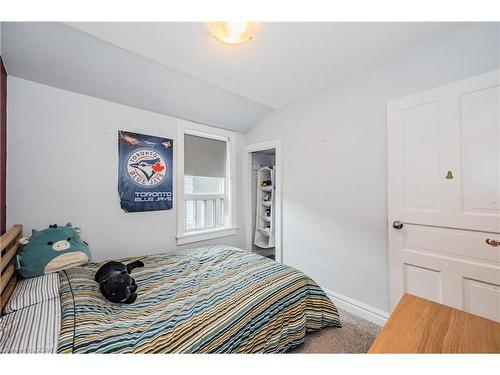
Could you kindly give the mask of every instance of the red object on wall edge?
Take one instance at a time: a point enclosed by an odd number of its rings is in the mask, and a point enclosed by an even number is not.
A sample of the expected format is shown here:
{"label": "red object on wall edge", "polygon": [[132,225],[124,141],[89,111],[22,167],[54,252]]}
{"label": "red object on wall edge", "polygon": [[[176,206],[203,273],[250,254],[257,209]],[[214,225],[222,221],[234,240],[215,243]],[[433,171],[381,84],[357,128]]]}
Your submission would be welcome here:
{"label": "red object on wall edge", "polygon": [[7,73],[1,57],[0,55],[0,130],[0,235],[5,233],[6,229],[6,168],[7,146]]}

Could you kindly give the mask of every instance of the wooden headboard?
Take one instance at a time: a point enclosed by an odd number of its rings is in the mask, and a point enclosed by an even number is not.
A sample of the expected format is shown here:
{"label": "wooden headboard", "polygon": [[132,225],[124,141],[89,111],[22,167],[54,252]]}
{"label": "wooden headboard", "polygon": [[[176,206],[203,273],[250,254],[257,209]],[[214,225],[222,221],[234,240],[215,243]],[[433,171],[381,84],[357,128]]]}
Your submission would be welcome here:
{"label": "wooden headboard", "polygon": [[22,235],[22,225],[15,225],[4,234],[0,238],[0,247],[1,251],[0,262],[0,269],[1,273],[0,278],[0,312],[2,312],[17,283],[17,276],[15,272],[15,266],[16,258],[15,256],[20,247],[18,242]]}

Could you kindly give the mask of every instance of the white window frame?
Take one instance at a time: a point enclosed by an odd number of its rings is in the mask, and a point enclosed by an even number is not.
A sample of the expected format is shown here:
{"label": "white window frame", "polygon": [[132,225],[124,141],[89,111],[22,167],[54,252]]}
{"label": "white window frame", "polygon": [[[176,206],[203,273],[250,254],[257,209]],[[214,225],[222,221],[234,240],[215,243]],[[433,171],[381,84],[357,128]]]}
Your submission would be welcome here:
{"label": "white window frame", "polygon": [[[186,231],[186,222],[185,225],[185,234],[197,233],[203,231],[209,230],[222,229],[226,228],[225,205],[224,208],[224,214],[222,218],[222,226],[217,227],[217,223],[218,219],[217,214],[221,209],[221,200],[225,203],[226,199],[226,194],[184,194],[185,205],[189,201],[195,201],[195,206],[197,201],[203,201],[206,203],[208,201],[213,201],[215,207],[213,208],[215,214],[213,218],[215,222],[213,228],[209,228],[189,231]],[[205,205],[205,216],[204,221],[205,225],[208,218],[207,215],[207,210]],[[198,219],[196,216],[196,221]]]}
{"label": "white window frame", "polygon": [[[236,149],[235,142],[236,134],[230,131],[196,123],[185,120],[178,120],[177,125],[176,157],[177,161],[177,220],[177,244],[182,245],[190,243],[235,235],[238,229],[235,225],[235,206],[234,202],[235,186],[235,171]],[[184,138],[185,134],[225,141],[227,146],[226,169],[225,196],[224,202],[225,212],[224,227],[188,232],[185,231],[185,213],[184,159]]]}

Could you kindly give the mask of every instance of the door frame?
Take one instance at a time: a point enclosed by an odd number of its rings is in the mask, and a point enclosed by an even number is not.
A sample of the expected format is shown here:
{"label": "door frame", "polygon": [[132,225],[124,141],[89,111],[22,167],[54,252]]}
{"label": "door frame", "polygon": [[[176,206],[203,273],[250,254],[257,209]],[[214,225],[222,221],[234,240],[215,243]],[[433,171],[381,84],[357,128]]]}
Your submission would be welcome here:
{"label": "door frame", "polygon": [[244,164],[245,203],[246,239],[246,250],[252,252],[252,241],[253,237],[252,230],[252,206],[256,202],[252,202],[252,192],[251,187],[253,182],[251,178],[252,170],[252,153],[271,149],[275,149],[275,182],[276,184],[275,197],[275,260],[280,263],[283,263],[282,228],[282,152],[281,139],[274,139],[248,145],[245,147]]}

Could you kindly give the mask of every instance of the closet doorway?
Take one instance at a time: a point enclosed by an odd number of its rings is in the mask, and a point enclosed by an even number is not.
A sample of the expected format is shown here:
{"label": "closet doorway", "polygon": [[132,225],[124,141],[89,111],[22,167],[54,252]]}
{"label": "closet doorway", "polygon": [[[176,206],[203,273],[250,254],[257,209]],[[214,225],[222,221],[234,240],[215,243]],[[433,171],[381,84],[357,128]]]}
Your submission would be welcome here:
{"label": "closet doorway", "polygon": [[246,221],[246,250],[282,263],[282,242],[281,217],[282,210],[281,187],[281,143],[279,139],[246,146],[246,210],[247,214]]}

